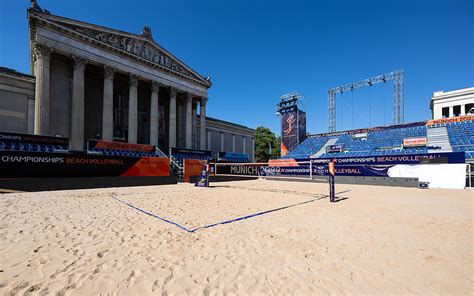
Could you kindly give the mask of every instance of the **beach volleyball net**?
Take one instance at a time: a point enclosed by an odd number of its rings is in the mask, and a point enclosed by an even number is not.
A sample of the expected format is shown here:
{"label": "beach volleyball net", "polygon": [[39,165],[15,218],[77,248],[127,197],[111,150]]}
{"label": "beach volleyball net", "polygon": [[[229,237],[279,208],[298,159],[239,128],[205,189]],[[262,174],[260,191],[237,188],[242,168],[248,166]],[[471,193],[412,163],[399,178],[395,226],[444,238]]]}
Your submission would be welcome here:
{"label": "beach volleyball net", "polygon": [[299,161],[292,159],[284,159],[282,160],[272,160],[267,163],[214,163],[209,165],[210,175],[217,176],[229,177],[238,179],[240,177],[248,178],[249,177],[254,177],[266,179],[304,180],[317,180],[328,183],[329,187],[329,196],[331,202],[335,201],[335,181],[334,176],[335,172],[334,167],[334,162],[330,161],[322,164],[315,164],[312,160],[304,161]]}
{"label": "beach volleyball net", "polygon": [[328,176],[328,164],[319,164],[317,165],[310,161],[284,160],[273,160],[273,161],[262,163],[210,163],[210,175],[218,176],[237,177],[279,178],[286,178],[307,180],[322,179]]}

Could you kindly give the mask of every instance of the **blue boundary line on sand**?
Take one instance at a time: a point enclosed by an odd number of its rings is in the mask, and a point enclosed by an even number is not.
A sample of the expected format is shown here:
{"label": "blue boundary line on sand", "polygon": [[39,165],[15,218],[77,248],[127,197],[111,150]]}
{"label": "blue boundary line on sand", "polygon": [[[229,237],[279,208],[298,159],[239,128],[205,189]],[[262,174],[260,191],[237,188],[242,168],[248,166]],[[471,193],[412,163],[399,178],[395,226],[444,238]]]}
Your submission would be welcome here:
{"label": "blue boundary line on sand", "polygon": [[232,219],[203,226],[192,229],[189,229],[177,223],[159,216],[137,207],[133,205],[114,196],[112,198],[138,211],[158,219],[162,221],[173,225],[189,233],[193,233],[198,230],[210,228],[239,221],[244,220],[262,215],[281,210],[301,205],[313,202],[328,196],[324,194],[324,196],[298,203],[277,208],[269,210],[248,215]]}
{"label": "blue boundary line on sand", "polygon": [[195,232],[177,223],[167,219],[161,217],[142,209],[135,206],[114,196],[112,196],[112,198],[134,209],[138,211],[146,214],[153,217],[170,224],[174,225],[183,230],[189,233]]}

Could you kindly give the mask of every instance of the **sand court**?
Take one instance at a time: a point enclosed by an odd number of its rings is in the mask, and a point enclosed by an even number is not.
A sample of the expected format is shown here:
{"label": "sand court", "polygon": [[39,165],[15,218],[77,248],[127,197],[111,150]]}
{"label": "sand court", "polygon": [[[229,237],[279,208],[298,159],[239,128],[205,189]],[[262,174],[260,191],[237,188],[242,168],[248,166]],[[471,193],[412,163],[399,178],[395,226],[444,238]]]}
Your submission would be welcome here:
{"label": "sand court", "polygon": [[[134,210],[158,219],[165,223],[169,223],[182,228],[186,231],[192,232],[222,225],[256,217],[284,210],[291,207],[302,206],[326,198],[327,194],[290,190],[281,190],[272,188],[264,182],[260,181],[264,186],[248,186],[215,185],[211,188],[196,188],[189,184],[183,184],[179,196],[175,196],[176,191],[144,194],[112,194],[111,197]],[[195,213],[195,207],[200,207],[206,210],[194,217],[191,213]],[[237,198],[226,198],[228,193],[237,194]]]}
{"label": "sand court", "polygon": [[[25,294],[98,295],[102,294],[135,295],[163,294],[167,295],[278,294],[365,293],[425,294],[429,293],[469,295],[473,290],[473,193],[467,190],[428,190],[348,185],[337,185],[336,190],[344,200],[331,205],[325,196],[328,190],[327,184],[256,180],[250,181],[215,183],[213,188],[195,188],[187,184],[144,187],[5,194],[0,196],[0,295]],[[139,207],[191,228],[318,198],[313,202],[190,233],[138,211],[111,197],[116,196]]]}

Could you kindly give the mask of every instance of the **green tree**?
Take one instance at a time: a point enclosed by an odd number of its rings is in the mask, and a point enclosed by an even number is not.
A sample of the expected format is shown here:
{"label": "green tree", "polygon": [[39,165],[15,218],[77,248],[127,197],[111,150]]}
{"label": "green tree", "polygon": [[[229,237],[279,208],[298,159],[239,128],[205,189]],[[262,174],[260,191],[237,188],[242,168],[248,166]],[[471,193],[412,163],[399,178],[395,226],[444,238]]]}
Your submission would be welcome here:
{"label": "green tree", "polygon": [[[280,139],[266,127],[261,126],[256,128],[255,135],[255,160],[258,162],[267,162],[271,158],[276,158],[280,157]],[[270,144],[272,148],[272,152],[270,156]]]}

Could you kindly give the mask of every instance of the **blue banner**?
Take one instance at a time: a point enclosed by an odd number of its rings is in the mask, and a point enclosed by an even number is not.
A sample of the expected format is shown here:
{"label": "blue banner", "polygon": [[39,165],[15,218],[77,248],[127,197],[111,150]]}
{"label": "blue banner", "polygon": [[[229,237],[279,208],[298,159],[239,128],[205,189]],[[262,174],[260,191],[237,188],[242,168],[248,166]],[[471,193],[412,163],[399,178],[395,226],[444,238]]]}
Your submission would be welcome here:
{"label": "blue banner", "polygon": [[[439,153],[417,154],[394,155],[376,156],[352,157],[336,157],[336,164],[355,164],[378,165],[410,164],[420,164],[424,160],[433,160],[439,158],[446,158],[446,163],[465,163],[465,157],[464,152],[448,152],[444,153]],[[332,158],[318,158],[311,161],[315,164],[321,164],[328,163]]]}
{"label": "blue banner", "polygon": [[[450,153],[439,153],[384,156],[350,157],[346,157],[336,158],[335,167],[336,176],[369,176],[388,177],[388,171],[390,167],[399,164],[420,164],[426,161],[439,161],[445,163],[465,163],[465,159],[464,152],[454,152]],[[305,177],[310,175],[310,167],[309,160],[312,164],[312,175],[328,176],[328,163],[334,158],[318,158],[316,159],[289,159],[282,160],[281,165],[274,165],[278,163],[263,166],[256,164],[234,165],[218,167],[216,174],[221,174],[250,176],[303,176]],[[307,163],[299,163],[304,161]]]}
{"label": "blue banner", "polygon": [[[365,165],[343,166],[338,166],[336,163],[335,168],[335,176],[361,176],[384,177],[388,177],[388,171],[391,166],[379,166]],[[325,176],[329,176],[328,165],[319,165],[313,167],[313,175]]]}
{"label": "blue banner", "polygon": [[[337,162],[335,165],[335,172],[336,176],[367,176],[388,177],[388,169],[393,166],[354,165],[337,165]],[[260,175],[269,177],[274,176],[310,176],[310,164],[303,164],[305,165],[291,166],[262,166],[259,171]],[[329,176],[328,164],[322,165],[313,165],[313,176]]]}

